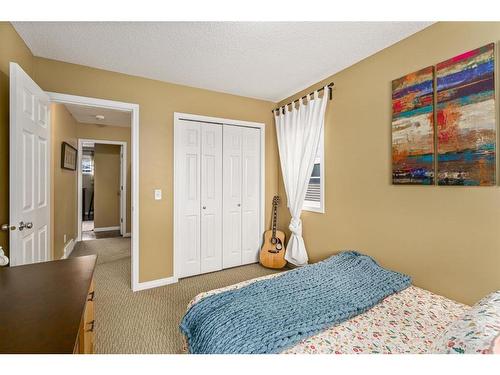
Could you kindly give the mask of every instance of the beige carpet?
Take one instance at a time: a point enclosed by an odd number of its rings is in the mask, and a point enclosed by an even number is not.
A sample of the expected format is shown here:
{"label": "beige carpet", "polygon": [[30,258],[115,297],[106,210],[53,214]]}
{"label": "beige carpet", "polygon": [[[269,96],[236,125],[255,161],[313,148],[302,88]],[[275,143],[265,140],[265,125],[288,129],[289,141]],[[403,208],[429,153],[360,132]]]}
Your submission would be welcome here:
{"label": "beige carpet", "polygon": [[95,284],[96,298],[95,311],[96,325],[95,348],[96,353],[181,353],[182,337],[178,328],[189,301],[199,293],[275,272],[255,264],[230,269],[180,280],[178,283],[134,293],[130,290],[130,239],[115,238],[101,240],[78,242],[72,256],[85,255],[97,252],[100,258],[95,272]]}
{"label": "beige carpet", "polygon": [[109,238],[94,240],[83,241],[77,242],[73,251],[71,257],[97,254],[98,258],[97,263],[99,264],[117,260],[124,258],[130,258],[131,238],[124,238],[121,237],[117,238]]}

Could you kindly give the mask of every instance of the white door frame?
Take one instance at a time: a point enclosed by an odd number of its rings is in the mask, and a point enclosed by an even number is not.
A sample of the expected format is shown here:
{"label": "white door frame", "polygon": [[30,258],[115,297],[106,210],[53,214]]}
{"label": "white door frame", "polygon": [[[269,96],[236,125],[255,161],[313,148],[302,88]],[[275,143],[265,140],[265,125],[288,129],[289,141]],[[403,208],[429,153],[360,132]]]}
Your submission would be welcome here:
{"label": "white door frame", "polygon": [[131,233],[132,237],[131,262],[131,287],[133,291],[141,290],[150,287],[148,282],[139,283],[139,254],[140,252],[139,243],[139,180],[139,105],[137,104],[94,98],[65,94],[51,92],[47,92],[51,101],[56,103],[84,105],[117,110],[131,112],[131,157],[132,161],[131,172],[131,186],[132,190],[131,199],[131,206],[132,224]]}
{"label": "white door frame", "polygon": [[[179,227],[177,221],[179,214],[179,205],[176,204],[177,198],[180,194],[175,180],[176,172],[176,162],[175,158],[177,145],[175,141],[176,139],[176,128],[181,125],[180,120],[186,120],[225,125],[248,127],[256,128],[260,129],[261,166],[260,170],[261,176],[261,185],[260,189],[261,205],[260,209],[261,213],[259,223],[259,233],[264,234],[265,214],[265,124],[261,123],[221,118],[212,117],[200,115],[174,112],[174,176],[173,180],[174,188],[174,195],[173,200],[174,204],[173,233],[173,279],[175,283],[179,279],[180,259],[181,259],[176,241],[179,236]],[[263,238],[259,239],[262,243]]]}
{"label": "white door frame", "polygon": [[[77,174],[77,191],[78,207],[77,218],[78,228],[77,241],[82,241],[82,214],[83,210],[82,203],[82,186],[83,182],[82,165],[82,160],[83,144],[88,143],[114,145],[120,146],[120,152],[124,155],[120,159],[120,183],[122,188],[120,192],[120,217],[122,220],[119,225],[121,233],[124,237],[126,233],[127,205],[127,142],[121,141],[90,139],[78,139],[78,152],[77,157],[78,161]],[[117,228],[101,228],[101,230],[105,229],[110,230],[114,230]]]}

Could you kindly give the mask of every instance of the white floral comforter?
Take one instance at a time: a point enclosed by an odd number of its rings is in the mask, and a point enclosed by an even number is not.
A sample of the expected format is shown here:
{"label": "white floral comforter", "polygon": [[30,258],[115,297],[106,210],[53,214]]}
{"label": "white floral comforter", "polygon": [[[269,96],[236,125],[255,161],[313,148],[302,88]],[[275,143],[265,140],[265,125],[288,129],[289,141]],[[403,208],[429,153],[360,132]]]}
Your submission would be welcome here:
{"label": "white floral comforter", "polygon": [[[440,336],[448,325],[459,317],[469,307],[415,286],[412,286],[388,297],[368,311],[300,342],[282,353],[289,354],[340,354],[383,353],[389,354],[404,353],[427,353],[435,340]],[[199,294],[189,303],[188,308],[205,297],[228,290],[240,288],[256,281],[278,276],[280,274],[273,274]],[[188,351],[186,345],[183,350]]]}

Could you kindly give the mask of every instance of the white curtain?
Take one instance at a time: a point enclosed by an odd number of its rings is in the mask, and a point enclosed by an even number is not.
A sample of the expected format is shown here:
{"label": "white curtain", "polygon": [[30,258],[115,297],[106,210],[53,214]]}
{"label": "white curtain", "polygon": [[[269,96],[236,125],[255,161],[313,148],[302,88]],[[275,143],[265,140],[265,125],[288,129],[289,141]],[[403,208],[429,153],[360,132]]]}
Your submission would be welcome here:
{"label": "white curtain", "polygon": [[289,227],[291,234],[286,251],[285,258],[288,262],[298,266],[307,265],[308,257],[302,234],[301,212],[313,167],[324,123],[325,110],[328,99],[328,87],[324,87],[324,95],[320,99],[317,91],[309,97],[306,103],[300,98],[298,109],[293,105],[291,110],[285,109],[284,114],[281,108],[279,114],[275,113],[277,136],[281,166],[291,220]]}

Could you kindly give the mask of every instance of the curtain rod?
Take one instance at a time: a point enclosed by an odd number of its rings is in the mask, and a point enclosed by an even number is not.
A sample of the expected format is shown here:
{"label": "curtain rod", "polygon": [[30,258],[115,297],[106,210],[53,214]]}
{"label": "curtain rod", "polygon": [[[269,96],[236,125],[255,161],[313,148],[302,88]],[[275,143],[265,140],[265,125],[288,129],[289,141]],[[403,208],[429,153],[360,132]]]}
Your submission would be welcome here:
{"label": "curtain rod", "polygon": [[[270,112],[275,113],[275,111],[280,111],[278,110],[283,109],[284,112],[284,108],[299,101],[300,99],[304,99],[311,95],[313,95],[315,91],[313,91],[307,95],[303,96],[302,97],[297,99],[278,108],[273,109],[273,110]],[[334,85],[333,81],[326,86],[329,90],[329,100],[332,100],[332,89]],[[317,90],[315,90],[319,92],[324,90],[324,87],[321,88]]]}

